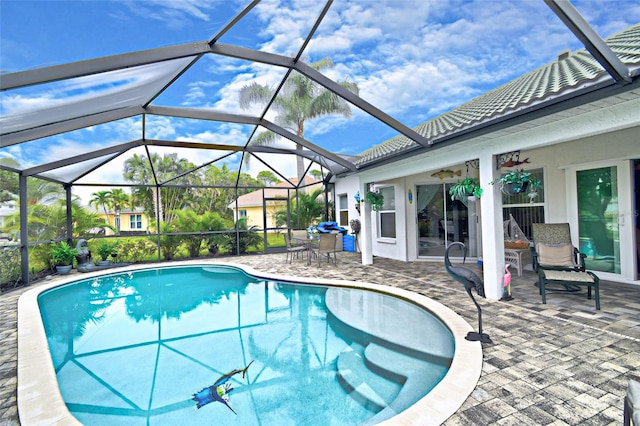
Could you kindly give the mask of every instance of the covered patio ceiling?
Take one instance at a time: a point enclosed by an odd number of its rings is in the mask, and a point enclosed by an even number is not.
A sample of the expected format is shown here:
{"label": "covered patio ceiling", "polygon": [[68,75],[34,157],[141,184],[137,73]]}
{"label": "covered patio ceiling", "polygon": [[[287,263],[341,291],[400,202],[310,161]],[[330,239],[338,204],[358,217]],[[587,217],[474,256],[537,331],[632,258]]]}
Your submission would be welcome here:
{"label": "covered patio ceiling", "polygon": [[[403,123],[339,83],[340,73],[315,69],[312,62],[321,59],[321,53],[312,49],[315,37],[331,13],[334,2],[330,0],[318,5],[312,18],[306,17],[306,37],[295,46],[289,46],[292,56],[270,51],[270,46],[243,46],[242,31],[257,31],[246,24],[252,13],[257,13],[260,0],[254,0],[239,10],[209,39],[0,75],[0,87],[3,104],[10,104],[11,99],[33,99],[26,106],[3,112],[0,118],[0,157],[12,158],[16,148],[31,154],[29,164],[12,165],[0,164],[0,168],[68,185],[125,185],[120,173],[125,158],[135,154],[149,158],[154,154],[174,153],[181,157],[198,159],[194,171],[208,165],[228,164],[242,172],[250,172],[248,164],[259,165],[296,187],[290,166],[299,157],[304,158],[304,170],[319,169],[327,182],[335,175],[353,173],[368,166],[357,155],[385,139],[369,139],[358,143],[340,138],[341,128],[351,125],[347,118],[324,135],[310,132],[302,137],[293,130],[279,124],[274,106],[283,92],[287,80],[297,75],[303,75],[346,101],[362,123],[384,137],[399,135],[410,140],[413,152],[437,148],[469,137],[474,132],[486,131],[487,126],[504,122],[507,117],[472,125],[461,135],[440,140],[427,138],[409,126],[420,123]],[[609,74],[609,78],[596,86],[574,91],[559,100],[574,100],[585,94],[613,87],[622,87],[631,82],[628,69],[568,1],[544,0],[550,10],[581,42]],[[265,106],[243,110],[231,101],[239,99],[240,83],[251,84],[257,80],[216,80],[216,71],[232,66],[239,70],[257,64],[278,71],[257,82],[274,87],[274,94]],[[208,86],[223,89],[205,101],[177,104],[164,103],[172,92],[196,90],[193,76],[198,71],[207,71],[211,77]],[[82,142],[83,149],[49,151],[50,144],[59,144],[60,138]],[[278,135],[270,145],[254,144],[256,136],[265,131]],[[155,185],[180,184],[182,175],[162,180],[154,176]],[[162,133],[167,120],[183,131],[179,134]],[[557,107],[558,97],[544,101]],[[534,110],[539,112],[546,105],[536,104]],[[512,116],[522,116],[528,110],[520,110]],[[112,173],[100,172],[106,167],[116,171]],[[125,129],[114,134],[114,127]],[[393,161],[392,155],[384,160]]]}

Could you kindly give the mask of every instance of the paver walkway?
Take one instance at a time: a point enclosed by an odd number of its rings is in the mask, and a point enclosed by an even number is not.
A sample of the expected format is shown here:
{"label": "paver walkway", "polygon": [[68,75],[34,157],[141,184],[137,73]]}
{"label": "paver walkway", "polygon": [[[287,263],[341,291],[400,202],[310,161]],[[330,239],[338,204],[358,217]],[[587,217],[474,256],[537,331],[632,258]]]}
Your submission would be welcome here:
{"label": "paver walkway", "polygon": [[[622,401],[629,377],[640,381],[640,286],[601,282],[601,311],[595,311],[594,302],[586,299],[586,292],[571,294],[549,293],[546,305],[542,305],[537,289],[533,284],[538,276],[526,270],[521,278],[514,275],[512,283],[513,300],[490,302],[477,297],[483,308],[483,327],[494,343],[483,345],[484,357],[482,374],[477,387],[458,412],[446,421],[445,425],[619,425],[622,421]],[[258,270],[276,274],[353,280],[395,286],[431,297],[452,309],[477,329],[477,315],[475,307],[460,285],[447,275],[442,263],[422,262],[404,262],[375,258],[373,265],[363,266],[357,253],[341,252],[338,257],[338,265],[324,264],[319,268],[315,262],[308,267],[304,261],[294,260],[292,264],[285,263],[285,254],[255,255],[215,259],[219,261],[246,264]],[[0,425],[19,425],[16,401],[16,376],[17,350],[16,309],[18,297],[27,289],[17,289],[0,295]]]}

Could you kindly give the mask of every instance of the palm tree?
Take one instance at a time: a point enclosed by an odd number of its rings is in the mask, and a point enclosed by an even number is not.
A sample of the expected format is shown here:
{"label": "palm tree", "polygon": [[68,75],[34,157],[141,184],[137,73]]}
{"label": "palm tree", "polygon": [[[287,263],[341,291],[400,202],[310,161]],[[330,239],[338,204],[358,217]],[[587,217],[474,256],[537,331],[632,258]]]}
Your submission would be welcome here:
{"label": "palm tree", "polygon": [[[36,241],[51,240],[62,237],[66,235],[66,200],[58,200],[57,202],[49,205],[36,204],[28,208],[28,237],[30,241]],[[72,211],[73,223],[72,236],[75,237],[89,235],[91,229],[98,227],[107,227],[111,228],[111,226],[105,223],[104,219],[98,215],[87,210],[81,206],[77,198],[72,200]],[[20,231],[20,213],[16,212],[7,219],[7,225],[5,231],[14,234]]]}
{"label": "palm tree", "polygon": [[[143,155],[134,154],[131,158],[127,159],[124,164],[124,177],[126,181],[144,185],[155,185],[154,175],[148,158]],[[162,219],[161,203],[157,198],[155,188],[145,187],[137,187],[132,190],[132,199],[136,203],[140,203],[147,213],[150,211],[154,213],[153,217],[154,219],[158,216]],[[146,202],[148,199],[152,199],[151,206],[148,206]],[[153,157],[158,155],[151,155]]]}
{"label": "palm tree", "polygon": [[[174,154],[165,154],[161,157],[157,154],[151,154],[151,161],[144,155],[140,156],[136,154],[124,162],[124,177],[126,181],[144,185],[152,185],[138,187],[133,190],[133,196],[136,202],[141,202],[146,211],[155,213],[154,217],[159,217],[161,221],[171,222],[175,217],[173,213],[190,203],[191,188],[176,188],[162,187],[160,191],[156,191],[156,183],[160,184],[189,171],[193,170],[197,167],[185,159],[179,158]],[[192,174],[186,174],[179,182],[186,184],[196,184],[199,177]],[[150,166],[153,162],[153,170]],[[155,178],[153,173],[155,170]]]}
{"label": "palm tree", "polygon": [[[298,191],[296,203],[296,197],[292,197],[290,204],[290,210],[289,215],[292,223],[303,229],[313,225],[316,221],[322,217],[324,208],[324,202],[320,199],[323,191],[320,187],[309,194],[302,191]],[[276,221],[280,224],[286,224],[287,210],[281,210],[276,212]]]}
{"label": "palm tree", "polygon": [[130,207],[130,196],[127,194],[123,190],[119,188],[115,188],[110,191],[110,198],[112,206],[110,207],[117,208]]}
{"label": "palm tree", "polygon": [[[0,169],[0,182],[2,182],[2,186],[0,188],[0,203],[14,200],[18,198],[19,190],[19,177],[18,173],[13,172]],[[6,158],[0,158],[0,164],[17,169],[20,167],[19,163],[12,159],[4,157]]]}
{"label": "palm tree", "polygon": [[91,194],[93,198],[89,201],[89,205],[97,208],[100,206],[102,207],[108,224],[109,223],[108,214],[108,208],[111,204],[111,192],[107,190],[105,191],[99,191]]}
{"label": "palm tree", "polygon": [[[347,118],[351,116],[351,111],[347,102],[337,95],[303,75],[293,72],[287,80],[272,105],[277,114],[275,118],[275,123],[296,133],[297,137],[304,138],[304,127],[305,121],[331,114],[341,114]],[[273,97],[275,89],[255,82],[240,89],[239,101],[241,108],[247,109],[255,104],[266,105]],[[259,134],[251,143],[257,145],[267,145],[274,142],[280,136],[272,132],[266,131]],[[319,71],[334,66],[333,62],[327,57],[310,65],[314,69]],[[355,83],[343,81],[337,83],[356,94],[360,93],[358,87]],[[297,171],[298,177],[301,182],[304,172],[304,165],[302,156],[297,156]],[[297,149],[301,150],[303,146],[297,145]]]}
{"label": "palm tree", "polygon": [[117,234],[120,234],[120,227],[121,229],[120,220],[120,216],[119,214],[122,208],[128,206],[130,203],[130,197],[123,190],[119,188],[111,189],[110,196],[111,206],[115,213],[114,222],[114,226],[116,229]]}
{"label": "palm tree", "polygon": [[27,180],[27,203],[30,207],[38,205],[50,205],[60,200],[64,199],[65,192],[62,185],[40,179],[29,177]]}

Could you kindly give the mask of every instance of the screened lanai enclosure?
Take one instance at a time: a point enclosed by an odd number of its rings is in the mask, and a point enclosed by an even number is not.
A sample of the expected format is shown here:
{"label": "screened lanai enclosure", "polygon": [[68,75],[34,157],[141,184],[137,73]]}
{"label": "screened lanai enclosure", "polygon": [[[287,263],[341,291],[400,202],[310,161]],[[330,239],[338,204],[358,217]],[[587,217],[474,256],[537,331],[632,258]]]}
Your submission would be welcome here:
{"label": "screened lanai enclosure", "polygon": [[[274,4],[252,1],[243,6],[221,1],[208,21],[209,34],[193,33],[189,39],[150,40],[142,37],[126,41],[113,51],[94,50],[70,63],[33,64],[25,69],[4,70],[0,77],[2,112],[0,119],[0,216],[2,283],[4,288],[45,275],[52,269],[51,247],[65,241],[73,248],[86,242],[94,260],[103,257],[116,263],[277,251],[285,245],[282,234],[336,218],[334,178],[356,173],[378,163],[376,158],[357,155],[398,134],[406,148],[398,150],[398,157],[443,146],[453,141],[431,139],[410,128],[427,119],[428,104],[416,104],[414,121],[405,124],[392,115],[399,98],[377,106],[367,99],[377,89],[344,64],[354,52],[348,47],[328,58],[322,46],[347,40],[355,45],[360,34],[335,34],[336,20],[349,20],[349,8],[386,28],[388,40],[408,38],[410,29],[391,26],[388,13],[369,13],[369,2],[294,2],[285,25],[288,36],[284,41],[275,36],[277,21],[261,21],[262,14]],[[527,2],[512,12],[526,19],[530,7],[542,8],[551,25],[566,24],[562,31],[578,33],[581,20],[571,5],[561,1],[546,1],[532,6]],[[358,50],[362,63],[381,61],[381,52],[369,47]],[[617,62],[605,54],[596,56],[611,75],[617,75]],[[381,3],[382,11],[404,13],[401,3]],[[596,37],[588,47],[593,54],[602,47]],[[504,82],[523,71],[517,68],[505,73]],[[269,42],[251,35],[258,33],[274,35]],[[481,35],[491,49],[491,32]],[[590,41],[588,33],[579,40]]]}
{"label": "screened lanai enclosure", "polygon": [[[334,81],[326,74],[334,65],[328,57],[307,64],[301,59],[333,2],[305,8],[305,37],[286,47],[288,57],[264,47],[243,44],[259,10],[257,0],[242,9],[227,8],[227,22],[209,39],[1,75],[3,106],[16,99],[39,100],[2,114],[1,156],[3,207],[14,213],[3,216],[3,282],[27,280],[52,266],[49,254],[53,244],[65,240],[72,248],[85,239],[94,258],[106,251],[118,263],[259,251],[266,252],[285,244],[280,234],[334,218],[330,181],[335,174],[357,170],[350,155],[336,155],[304,135],[304,122],[330,114],[348,118],[356,108],[371,116],[370,120],[420,141],[425,139],[361,98],[353,81]],[[241,81],[227,73],[209,70],[244,69],[263,66],[268,72],[256,72],[256,78]],[[213,85],[236,90],[231,96],[207,89]],[[184,93],[189,102],[172,103],[172,92]],[[16,149],[21,150],[29,165],[13,160]],[[61,143],[74,149],[52,150]],[[208,81],[199,80],[202,72],[209,74]]]}

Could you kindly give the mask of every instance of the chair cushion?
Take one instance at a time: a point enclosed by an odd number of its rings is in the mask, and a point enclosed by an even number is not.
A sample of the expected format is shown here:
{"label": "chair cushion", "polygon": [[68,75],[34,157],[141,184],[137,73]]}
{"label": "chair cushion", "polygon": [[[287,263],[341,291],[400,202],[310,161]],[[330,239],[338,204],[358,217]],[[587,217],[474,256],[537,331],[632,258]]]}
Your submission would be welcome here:
{"label": "chair cushion", "polygon": [[544,266],[567,267],[573,267],[577,266],[574,261],[573,250],[572,244],[552,244],[536,243],[536,249],[538,256],[538,261],[540,265]]}
{"label": "chair cushion", "polygon": [[596,283],[592,276],[585,272],[563,271],[551,270],[543,270],[546,279],[552,281],[569,281],[573,282]]}

